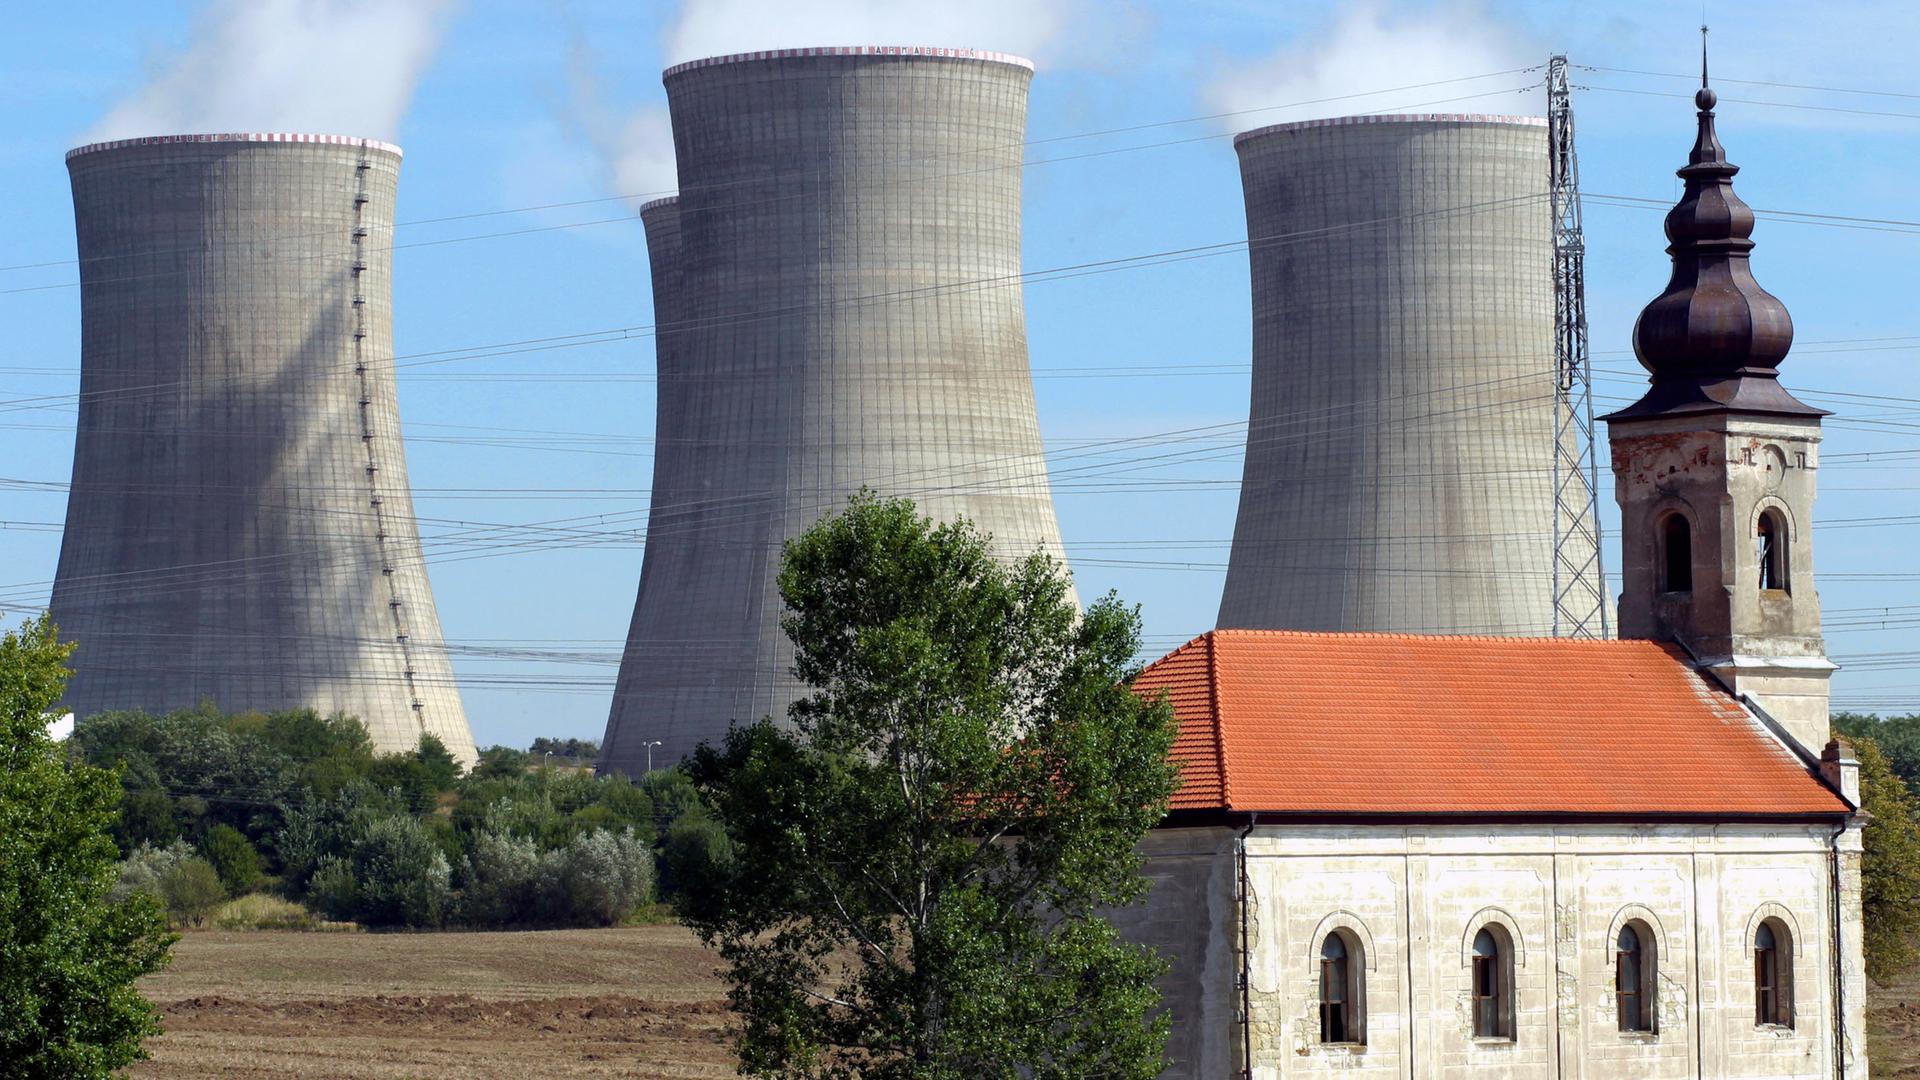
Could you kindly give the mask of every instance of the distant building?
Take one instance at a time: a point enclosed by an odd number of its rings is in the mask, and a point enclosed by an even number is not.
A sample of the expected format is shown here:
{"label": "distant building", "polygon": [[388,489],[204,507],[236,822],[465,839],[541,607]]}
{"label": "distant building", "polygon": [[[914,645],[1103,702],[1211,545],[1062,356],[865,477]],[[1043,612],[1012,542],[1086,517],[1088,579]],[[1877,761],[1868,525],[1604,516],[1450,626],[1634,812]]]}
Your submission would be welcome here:
{"label": "distant building", "polygon": [[1622,641],[1217,630],[1145,669],[1135,689],[1173,701],[1183,782],[1167,821],[1142,844],[1153,888],[1146,903],[1117,916],[1131,937],[1158,945],[1174,966],[1162,983],[1175,1025],[1167,1076],[1491,1078],[1857,1077],[1866,1075],[1858,765],[1845,741],[1831,739],[1810,530],[1821,413],[1796,401],[1775,378],[1791,339],[1791,320],[1748,272],[1753,213],[1735,196],[1705,89],[1683,197],[1666,219],[1674,265],[1672,283],[1643,313],[1634,338],[1652,383],[1640,401],[1608,418],[1623,529]]}

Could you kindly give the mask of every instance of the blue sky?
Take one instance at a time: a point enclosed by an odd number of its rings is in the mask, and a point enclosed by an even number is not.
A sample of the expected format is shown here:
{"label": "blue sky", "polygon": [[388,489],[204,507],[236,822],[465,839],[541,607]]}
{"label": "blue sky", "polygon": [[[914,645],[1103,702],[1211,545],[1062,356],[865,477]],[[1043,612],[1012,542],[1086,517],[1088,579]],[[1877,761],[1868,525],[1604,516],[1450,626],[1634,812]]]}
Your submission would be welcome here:
{"label": "blue sky", "polygon": [[[624,200],[670,187],[658,72],[672,61],[757,47],[884,43],[970,46],[1034,56],[1023,258],[1029,271],[1246,238],[1232,130],[1311,116],[1380,111],[1540,112],[1539,66],[1552,51],[1573,58],[1589,249],[1589,304],[1601,410],[1634,394],[1631,320],[1668,277],[1658,207],[1603,196],[1672,201],[1692,131],[1687,74],[1697,69],[1699,11],[1669,4],[1082,3],[1071,0],[821,3],[733,0],[639,3],[582,0],[97,2],[80,8],[30,4],[9,13],[10,47],[0,69],[0,160],[9,208],[0,218],[0,621],[12,624],[38,609],[55,566],[72,445],[79,325],[65,150],[95,135],[205,130],[317,130],[392,139],[405,147],[395,264],[398,355],[469,349],[497,354],[401,368],[401,399],[419,513],[439,521],[530,523],[570,517],[613,532],[611,542],[583,548],[517,547],[430,568],[477,740],[522,745],[537,734],[599,737],[637,580],[654,419],[650,339],[610,334],[539,352],[486,346],[651,324],[643,232]],[[1920,92],[1907,45],[1920,34],[1920,7],[1891,3],[1761,3],[1709,4],[1721,128],[1744,199],[1763,211],[1755,273],[1792,310],[1799,332],[1783,378],[1806,399],[1831,410],[1821,481],[1817,562],[1839,707],[1920,710],[1920,570],[1907,555],[1920,520],[1920,318],[1909,296],[1920,236],[1912,179],[1920,160]],[[1040,421],[1050,452],[1071,453],[1089,441],[1245,422],[1251,328],[1244,252],[1216,256],[1028,284],[1026,299]],[[1239,435],[1230,428],[1197,460],[1141,471],[1155,443],[1100,459],[1055,495],[1082,596],[1114,589],[1143,607],[1150,647],[1166,649],[1212,626],[1237,498]]]}

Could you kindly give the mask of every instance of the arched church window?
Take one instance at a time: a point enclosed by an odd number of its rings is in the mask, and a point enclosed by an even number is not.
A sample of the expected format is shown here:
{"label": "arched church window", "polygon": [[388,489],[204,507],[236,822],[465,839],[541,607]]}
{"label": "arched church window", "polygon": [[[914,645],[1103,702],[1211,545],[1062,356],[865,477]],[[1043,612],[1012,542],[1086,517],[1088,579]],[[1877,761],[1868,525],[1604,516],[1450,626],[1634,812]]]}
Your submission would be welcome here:
{"label": "arched church window", "polygon": [[1788,590],[1787,532],[1784,520],[1777,511],[1770,509],[1760,513],[1756,530],[1756,558],[1759,574],[1759,588],[1763,590]]}
{"label": "arched church window", "polygon": [[1657,967],[1651,932],[1635,920],[1621,927],[1616,944],[1616,995],[1618,1003],[1618,1027],[1621,1032],[1655,1033],[1655,991],[1657,984]]}
{"label": "arched church window", "polygon": [[1363,1000],[1364,959],[1359,942],[1344,931],[1336,930],[1327,934],[1320,953],[1320,1014],[1322,1043],[1365,1043],[1361,1007]]}
{"label": "arched church window", "polygon": [[1683,514],[1677,512],[1666,515],[1661,524],[1660,592],[1690,592],[1692,587],[1692,551],[1690,523]]}
{"label": "arched church window", "polygon": [[1513,1003],[1512,948],[1509,940],[1494,925],[1479,929],[1472,946],[1473,1032],[1476,1037],[1513,1039]]}
{"label": "arched church window", "polygon": [[1793,1027],[1792,1004],[1791,932],[1779,919],[1769,918],[1761,922],[1755,933],[1754,943],[1756,1024],[1762,1026]]}

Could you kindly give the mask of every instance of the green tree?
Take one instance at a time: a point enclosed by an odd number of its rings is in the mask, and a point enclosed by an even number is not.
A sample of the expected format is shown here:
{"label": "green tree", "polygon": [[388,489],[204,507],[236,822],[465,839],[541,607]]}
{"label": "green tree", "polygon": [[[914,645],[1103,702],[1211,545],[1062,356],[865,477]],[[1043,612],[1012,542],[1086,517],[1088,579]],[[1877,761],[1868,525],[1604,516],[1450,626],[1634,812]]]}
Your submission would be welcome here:
{"label": "green tree", "polygon": [[219,904],[227,898],[217,870],[203,858],[189,857],[177,863],[160,881],[161,894],[169,915],[181,924],[200,926]]}
{"label": "green tree", "polygon": [[1920,795],[1920,713],[1885,717],[1877,715],[1846,712],[1832,714],[1831,721],[1834,732],[1844,736],[1856,744],[1866,739],[1872,739],[1884,757],[1891,771],[1907,783],[1910,790]]}
{"label": "green tree", "polygon": [[731,841],[725,829],[703,808],[695,808],[679,816],[668,829],[661,843],[661,886],[663,893],[677,894],[701,889],[705,883],[720,884],[731,871],[734,855]]}
{"label": "green tree", "polygon": [[157,902],[143,892],[114,903],[108,896],[116,880],[116,848],[108,833],[122,791],[114,773],[69,760],[65,750],[46,735],[45,720],[64,690],[70,646],[59,643],[53,623],[43,617],[0,637],[0,1060],[11,1078],[103,1078],[142,1056],[141,1041],[159,1031],[158,1012],[136,992],[134,980],[165,965],[172,941]]}
{"label": "green tree", "polygon": [[1070,601],[1065,576],[1041,553],[1006,565],[968,523],[934,526],[906,502],[864,497],[787,545],[779,581],[798,674],[814,691],[790,710],[793,734],[764,721],[696,751],[688,772],[726,827],[735,853],[730,867],[682,890],[679,910],[726,962],[732,1003],[745,1020],[738,1044],[744,1071],[760,1076],[938,1080],[985,1077],[1150,1078],[1160,1073],[1167,1025],[1152,981],[1165,967],[1148,949],[1124,942],[1097,911],[1135,901],[1146,891],[1134,845],[1163,815],[1176,778],[1166,756],[1174,736],[1169,707],[1141,701],[1125,687],[1139,640],[1139,616],[1109,595],[1081,614]]}
{"label": "green tree", "polygon": [[532,765],[532,757],[525,752],[502,746],[492,746],[480,752],[478,762],[469,775],[475,779],[513,780],[522,777]]}
{"label": "green tree", "polygon": [[422,733],[415,754],[416,759],[420,762],[436,791],[447,791],[453,788],[460,776],[460,766],[442,740],[432,733]]}
{"label": "green tree", "polygon": [[355,884],[354,920],[370,926],[402,925],[419,928],[439,927],[451,896],[450,863],[427,829],[417,819],[400,816],[373,821],[351,856],[352,878]]}
{"label": "green tree", "polygon": [[1920,957],[1913,940],[1920,931],[1920,801],[1893,771],[1884,753],[1872,739],[1860,739],[1854,747],[1861,764],[1860,776],[1862,804],[1870,819],[1863,829],[1862,903],[1865,927],[1864,946],[1869,977],[1884,985]]}
{"label": "green tree", "polygon": [[434,775],[415,753],[402,753],[383,754],[375,759],[367,774],[367,779],[378,789],[393,794],[411,813],[422,814],[432,811],[437,804],[439,789]]}
{"label": "green tree", "polygon": [[203,856],[216,872],[220,883],[228,894],[237,896],[245,893],[256,884],[260,876],[260,863],[258,853],[243,834],[227,825],[215,825],[208,833],[199,846]]}

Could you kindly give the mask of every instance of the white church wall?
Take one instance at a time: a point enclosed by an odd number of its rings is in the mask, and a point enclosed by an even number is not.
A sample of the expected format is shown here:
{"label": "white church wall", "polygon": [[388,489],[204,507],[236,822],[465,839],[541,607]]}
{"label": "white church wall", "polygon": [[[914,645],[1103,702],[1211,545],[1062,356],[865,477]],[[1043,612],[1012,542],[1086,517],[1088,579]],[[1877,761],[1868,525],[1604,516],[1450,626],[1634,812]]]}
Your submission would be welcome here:
{"label": "white church wall", "polygon": [[[1250,886],[1250,1027],[1237,1024],[1239,931],[1234,915],[1234,830],[1161,830],[1142,845],[1156,886],[1145,904],[1120,916],[1123,931],[1158,946],[1174,966],[1163,982],[1176,1023],[1168,1077],[1236,1076],[1244,1037],[1251,1047],[1255,1078],[1333,1077],[1480,1080],[1723,1077],[1750,1080],[1833,1076],[1828,828],[1784,825],[1352,826],[1260,826],[1246,842]],[[1338,927],[1364,946],[1364,1046],[1319,1043],[1319,950],[1327,932]],[[1473,1036],[1470,950],[1475,932],[1495,922],[1513,943],[1513,1039]],[[1622,1033],[1617,1023],[1614,941],[1629,919],[1649,928],[1657,954],[1656,1032]],[[1760,918],[1778,917],[1792,935],[1793,1026],[1756,1024],[1752,939]],[[1856,885],[1848,918],[1849,1027],[1856,1027],[1859,956]],[[1860,1077],[1865,1065],[1852,1053],[1847,1076]]]}

